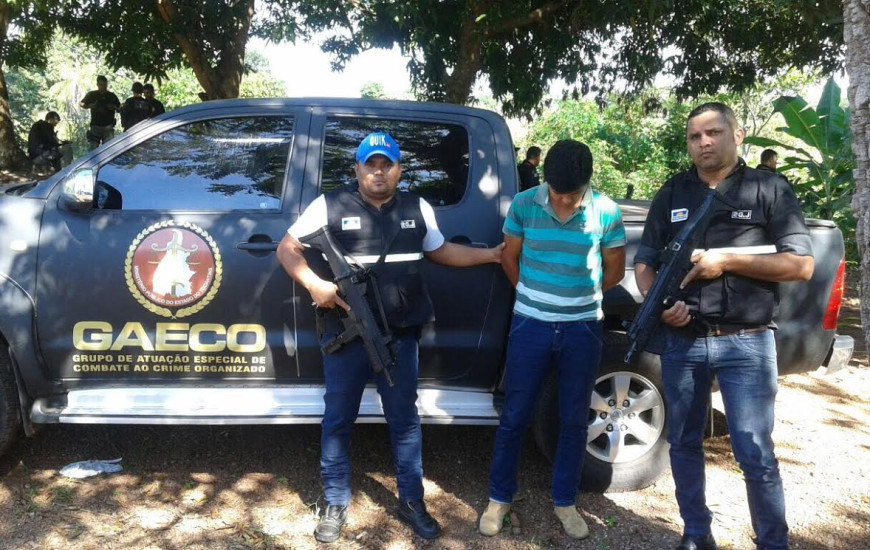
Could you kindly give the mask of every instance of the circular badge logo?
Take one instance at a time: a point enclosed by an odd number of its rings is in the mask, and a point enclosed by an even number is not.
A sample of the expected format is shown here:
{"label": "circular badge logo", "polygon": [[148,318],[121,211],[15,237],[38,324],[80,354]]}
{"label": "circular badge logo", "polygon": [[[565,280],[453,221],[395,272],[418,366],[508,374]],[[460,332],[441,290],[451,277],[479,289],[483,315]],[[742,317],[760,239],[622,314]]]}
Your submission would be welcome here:
{"label": "circular badge logo", "polygon": [[128,288],[136,300],[148,310],[164,317],[181,318],[198,312],[212,300],[220,287],[222,275],[221,255],[215,242],[205,230],[193,224],[185,222],[166,221],[151,226],[139,233],[128,250],[125,265],[125,275]]}

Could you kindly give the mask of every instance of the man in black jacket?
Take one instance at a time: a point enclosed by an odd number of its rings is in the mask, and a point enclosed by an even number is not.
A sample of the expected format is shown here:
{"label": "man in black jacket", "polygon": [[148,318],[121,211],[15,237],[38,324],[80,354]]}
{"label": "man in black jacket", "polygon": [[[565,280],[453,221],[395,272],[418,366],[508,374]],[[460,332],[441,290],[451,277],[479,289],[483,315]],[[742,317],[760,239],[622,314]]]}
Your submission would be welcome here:
{"label": "man in black jacket", "polygon": [[28,135],[28,156],[33,163],[35,168],[42,166],[51,166],[54,171],[58,171],[61,166],[62,151],[61,144],[56,135],[55,127],[61,121],[58,112],[49,111],[43,120],[36,121],[32,126]]}
{"label": "man in black jacket", "polygon": [[[417,408],[418,342],[422,325],[433,321],[433,309],[422,279],[421,266],[424,257],[437,263],[458,267],[500,262],[503,245],[490,249],[479,249],[446,242],[437,225],[432,207],[424,199],[397,190],[401,172],[399,146],[389,134],[378,132],[366,136],[357,149],[354,168],[358,185],[350,189],[340,189],[316,198],[289,229],[278,247],[278,259],[289,275],[307,290],[324,315],[324,342],[339,333],[338,310],[348,308],[328,274],[321,276],[310,269],[303,255],[304,246],[299,242],[325,225],[348,254],[377,273],[373,280],[379,290],[389,327],[395,339],[396,364],[390,372],[395,386],[390,387],[382,376],[374,377],[391,436],[399,497],[398,517],[409,524],[420,537],[431,539],[440,536],[440,526],[427,512],[423,499],[422,470],[422,436]],[[358,413],[363,392],[372,375],[372,369],[360,339],[356,338],[334,353],[323,356],[325,388],[321,444],[321,469],[326,505],[315,531],[315,539],[321,542],[336,542],[346,521],[351,493],[349,448],[351,432]]]}
{"label": "man in black jacket", "polygon": [[[712,188],[723,195],[728,205],[715,214],[701,239],[703,250],[692,257],[693,266],[681,283],[682,295],[662,314],[664,341],[661,351],[662,378],[665,386],[671,466],[685,532],[677,550],[712,550],[717,547],[711,532],[712,512],[706,507],[703,439],[712,382],[715,375],[725,406],[733,451],[743,473],[757,549],[787,550],[788,536],[783,488],[772,440],[775,395],[777,391],[777,361],[773,321],[778,299],[777,282],[810,279],[814,266],[810,237],[799,204],[788,183],[776,175],[749,168],[736,152],[744,137],[732,110],[722,103],[705,103],[690,112],[686,131],[688,152],[695,166],[667,181],[654,198],[635,259],[635,277],[639,291],[645,296],[655,280],[660,252],[693,214]],[[759,247],[771,248],[771,254],[755,255]]]}
{"label": "man in black jacket", "polygon": [[133,96],[126,99],[120,109],[122,129],[126,132],[136,124],[153,116],[154,106],[143,96],[144,86],[139,82],[133,82],[131,89]]}
{"label": "man in black jacket", "polygon": [[758,170],[777,173],[776,171],[778,160],[778,155],[776,151],[772,149],[764,149],[760,156],[760,164],[756,166],[756,170]]}
{"label": "man in black jacket", "polygon": [[143,96],[147,102],[151,105],[151,117],[157,116],[161,114],[165,113],[165,108],[162,102],[155,98],[155,93],[154,86],[147,82],[143,87]]}
{"label": "man in black jacket", "polygon": [[537,167],[541,161],[541,148],[532,145],[527,151],[525,160],[517,166],[520,179],[520,191],[524,191],[540,184],[539,176],[537,172]]}
{"label": "man in black jacket", "polygon": [[89,149],[94,149],[114,137],[114,128],[116,123],[115,112],[120,109],[120,102],[117,96],[107,89],[107,78],[101,74],[97,79],[97,90],[89,91],[80,103],[80,107],[90,110],[91,114],[90,124],[87,134]]}

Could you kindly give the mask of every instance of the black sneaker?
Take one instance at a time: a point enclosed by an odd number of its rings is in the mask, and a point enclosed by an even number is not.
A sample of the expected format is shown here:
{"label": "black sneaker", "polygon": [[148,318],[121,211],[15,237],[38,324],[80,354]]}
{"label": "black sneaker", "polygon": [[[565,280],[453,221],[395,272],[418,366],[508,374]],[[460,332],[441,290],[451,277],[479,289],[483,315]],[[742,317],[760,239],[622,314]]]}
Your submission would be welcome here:
{"label": "black sneaker", "polygon": [[681,540],[680,544],[676,548],[676,550],[717,550],[717,546],[712,534],[707,534],[705,535],[684,535]]}
{"label": "black sneaker", "polygon": [[398,510],[399,519],[411,526],[416,533],[421,537],[425,539],[434,539],[441,535],[441,527],[437,522],[427,511],[423,500],[416,500],[414,501],[400,502]]}
{"label": "black sneaker", "polygon": [[323,543],[331,543],[337,541],[340,537],[342,526],[346,523],[348,512],[348,506],[331,505],[327,505],[315,529],[314,534],[316,540]]}

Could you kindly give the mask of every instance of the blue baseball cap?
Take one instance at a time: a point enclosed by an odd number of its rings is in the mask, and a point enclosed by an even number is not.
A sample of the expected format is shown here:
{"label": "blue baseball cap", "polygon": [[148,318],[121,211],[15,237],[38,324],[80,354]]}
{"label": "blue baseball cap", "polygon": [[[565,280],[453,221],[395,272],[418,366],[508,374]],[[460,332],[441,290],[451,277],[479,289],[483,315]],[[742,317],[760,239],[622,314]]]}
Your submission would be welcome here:
{"label": "blue baseball cap", "polygon": [[382,155],[387,157],[394,163],[400,162],[401,154],[398,145],[394,139],[388,134],[383,132],[374,132],[366,136],[361,142],[356,152],[356,162],[364,162],[374,155]]}

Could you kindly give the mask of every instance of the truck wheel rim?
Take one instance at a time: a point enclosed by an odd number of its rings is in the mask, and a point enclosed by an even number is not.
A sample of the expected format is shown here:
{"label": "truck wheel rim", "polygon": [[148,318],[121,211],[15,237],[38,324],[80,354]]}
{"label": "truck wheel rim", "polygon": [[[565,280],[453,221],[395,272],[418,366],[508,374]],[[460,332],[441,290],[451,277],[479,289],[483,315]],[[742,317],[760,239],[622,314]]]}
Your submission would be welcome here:
{"label": "truck wheel rim", "polygon": [[598,378],[592,394],[590,406],[587,445],[587,451],[596,458],[602,461],[612,463],[622,463],[634,461],[651,451],[662,435],[665,422],[665,404],[661,394],[650,380],[636,373],[625,371],[621,371],[608,374]]}

